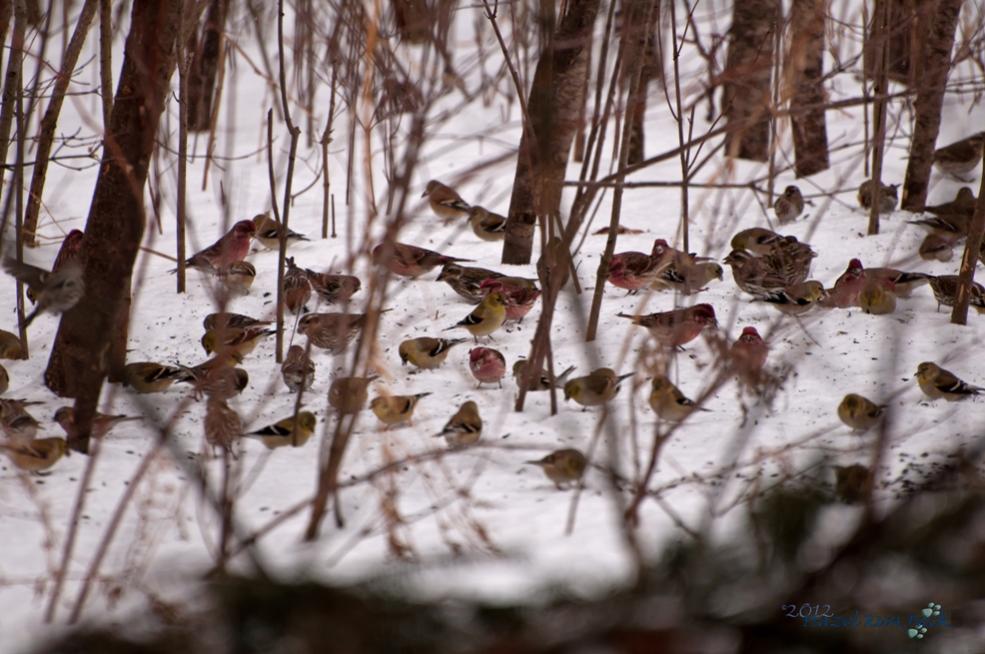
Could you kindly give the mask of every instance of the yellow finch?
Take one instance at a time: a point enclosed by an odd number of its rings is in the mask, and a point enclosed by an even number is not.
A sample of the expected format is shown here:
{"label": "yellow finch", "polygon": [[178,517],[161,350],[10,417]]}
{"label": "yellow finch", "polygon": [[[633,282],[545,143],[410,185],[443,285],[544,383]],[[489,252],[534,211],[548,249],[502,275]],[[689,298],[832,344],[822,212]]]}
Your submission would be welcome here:
{"label": "yellow finch", "polygon": [[160,392],[166,390],[178,379],[186,376],[186,372],[180,368],[152,362],[134,362],[125,365],[123,370],[124,384],[134,389],[139,393],[147,393]]}
{"label": "yellow finch", "polygon": [[239,329],[255,327],[263,327],[272,324],[272,321],[264,321],[242,314],[226,312],[220,313],[209,313],[203,320],[203,328],[206,330],[213,330],[225,328]]}
{"label": "yellow finch", "polygon": [[768,292],[756,298],[776,308],[783,313],[789,315],[799,315],[804,313],[817,305],[829,295],[820,282],[814,280],[810,280],[789,287]]}
{"label": "yellow finch", "polygon": [[264,445],[269,449],[290,445],[294,447],[301,447],[311,438],[316,426],[316,418],[312,412],[306,411],[299,411],[296,424],[293,415],[255,431],[249,432],[245,436],[259,438]]}
{"label": "yellow finch", "polygon": [[878,281],[868,281],[863,287],[859,293],[858,298],[858,303],[863,312],[874,315],[881,315],[893,313],[896,308],[896,295],[891,291],[886,289],[885,284]]}
{"label": "yellow finch", "polygon": [[867,431],[879,422],[885,411],[886,405],[878,405],[863,396],[853,393],[849,393],[844,396],[837,409],[838,416],[845,425],[856,431]]}
{"label": "yellow finch", "polygon": [[[549,390],[552,386],[548,373],[542,369],[539,374],[534,377],[527,389],[529,391],[544,391]],[[526,374],[528,361],[525,359],[520,359],[514,363],[512,372],[514,377],[517,381],[518,386],[523,383],[524,375]],[[575,369],[575,366],[570,366],[557,376],[552,387],[558,388],[562,388],[566,385],[566,380]]]}
{"label": "yellow finch", "polygon": [[257,274],[256,268],[250,263],[246,261],[236,261],[215,269],[215,274],[220,287],[231,296],[248,295]]}
{"label": "yellow finch", "polygon": [[426,337],[419,337],[402,341],[398,349],[399,354],[402,364],[410,363],[420,369],[435,369],[442,365],[452,347],[466,341],[466,339],[442,339]]}
{"label": "yellow finch", "polygon": [[371,401],[370,408],[380,421],[388,427],[410,421],[412,417],[417,404],[422,398],[432,394],[429,392],[412,395],[379,395]]}
{"label": "yellow finch", "polygon": [[463,447],[475,444],[481,438],[482,422],[476,403],[472,400],[464,402],[457,412],[451,417],[437,437],[444,437],[449,447]]}
{"label": "yellow finch", "polygon": [[340,415],[354,415],[364,408],[368,399],[368,393],[367,388],[370,383],[377,378],[377,374],[364,377],[338,377],[334,379],[330,387],[328,399],[331,406],[337,410]]}
{"label": "yellow finch", "polygon": [[207,330],[201,339],[202,346],[207,354],[217,353],[222,354],[236,353],[241,358],[252,352],[261,340],[276,333],[276,329],[269,329],[263,326],[257,326],[241,329],[231,328]]}
{"label": "yellow finch", "polygon": [[587,460],[583,453],[573,448],[563,448],[555,451],[538,460],[527,461],[526,463],[541,467],[547,477],[560,489],[567,485],[575,485],[583,476],[587,467]]}
{"label": "yellow finch", "polygon": [[505,236],[507,217],[491,212],[480,206],[472,206],[469,212],[469,222],[472,229],[476,236],[485,241],[502,241]]}
{"label": "yellow finch", "polygon": [[2,444],[0,447],[16,467],[29,472],[40,472],[50,468],[67,453],[67,442],[60,438],[44,438],[35,440],[29,443],[16,445],[12,444]]}
{"label": "yellow finch", "polygon": [[[273,250],[279,249],[280,236],[284,232],[284,228],[279,221],[265,213],[256,215],[252,220],[256,230],[254,237],[266,247]],[[309,238],[288,228],[286,234],[287,245],[289,246],[293,243],[301,241],[309,241]]]}
{"label": "yellow finch", "polygon": [[352,275],[329,273],[319,273],[309,269],[304,269],[313,290],[318,294],[319,299],[327,304],[345,303],[357,292],[361,289],[361,282],[359,278]]}
{"label": "yellow finch", "polygon": [[666,376],[658,375],[653,378],[651,385],[651,392],[649,396],[649,404],[656,415],[665,420],[673,422],[681,422],[691,415],[695,410],[708,410],[697,407],[693,401],[685,396]]}
{"label": "yellow finch", "polygon": [[964,399],[970,396],[979,394],[985,389],[968,384],[949,371],[931,362],[921,362],[918,367],[916,374],[916,378],[921,389],[931,399],[943,398],[948,401],[955,401]]}
{"label": "yellow finch", "polygon": [[305,315],[300,319],[297,331],[302,334],[307,336],[312,345],[324,349],[333,354],[342,353],[363,328],[367,317],[367,314],[333,313],[310,313]]}
{"label": "yellow finch", "polygon": [[304,347],[297,345],[292,345],[286,354],[281,367],[282,377],[285,384],[292,392],[298,392],[302,387],[306,390],[310,388],[313,382],[316,367]]}
{"label": "yellow finch", "polygon": [[479,337],[490,335],[501,327],[506,319],[506,301],[502,292],[494,291],[489,293],[471,313],[459,322],[445,330],[463,327],[472,334],[476,343]]}
{"label": "yellow finch", "polygon": [[564,385],[565,400],[573,400],[584,407],[603,405],[616,395],[622,381],[632,376],[633,372],[618,376],[611,368],[599,368],[585,376],[572,379]]}

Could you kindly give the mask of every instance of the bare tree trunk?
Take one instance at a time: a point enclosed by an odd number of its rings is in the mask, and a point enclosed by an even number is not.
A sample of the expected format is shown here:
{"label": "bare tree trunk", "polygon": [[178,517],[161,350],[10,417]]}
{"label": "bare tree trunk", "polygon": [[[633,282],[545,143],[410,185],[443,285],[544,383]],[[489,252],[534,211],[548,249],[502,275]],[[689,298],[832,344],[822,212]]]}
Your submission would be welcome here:
{"label": "bare tree trunk", "polygon": [[519,147],[515,178],[509,211],[502,261],[508,264],[527,264],[531,259],[534,228],[537,215],[548,216],[559,213],[562,185],[573,138],[577,130],[580,108],[583,102],[588,59],[586,47],[600,4],[599,0],[568,0],[564,14],[540,57],[531,85],[526,123]]}
{"label": "bare tree trunk", "polygon": [[808,176],[827,169],[829,164],[824,104],[823,75],[823,58],[826,8],[827,2],[823,0],[799,0],[792,4],[790,43],[786,77],[792,88],[790,100],[791,123],[795,155],[795,170],[798,177]]}
{"label": "bare tree trunk", "polygon": [[[959,272],[959,284],[954,306],[952,311],[951,322],[955,324],[966,325],[971,286],[974,280],[975,269],[980,255],[985,227],[985,176],[983,174],[974,215],[970,224],[965,250]],[[983,155],[983,165],[985,165],[985,155]]]}
{"label": "bare tree trunk", "polygon": [[[875,45],[875,59],[877,64],[873,90],[875,95],[875,102],[873,107],[874,117],[873,122],[874,128],[871,186],[875,189],[881,189],[886,130],[888,78],[887,74],[888,48],[886,37],[888,30],[888,0],[876,0],[873,15],[872,40]],[[878,234],[879,230],[880,203],[873,201],[870,207],[867,234],[872,235]]]}
{"label": "bare tree trunk", "polygon": [[[625,121],[630,125],[630,137],[628,142],[627,165],[639,163],[645,158],[644,143],[645,138],[644,121],[647,105],[647,88],[649,81],[661,78],[662,64],[657,46],[658,40],[656,31],[660,28],[659,16],[660,10],[660,0],[649,0],[651,20],[646,24],[634,24],[632,20],[626,20],[622,27],[626,32],[628,39],[626,56],[622,62],[621,80],[624,87],[628,86],[632,71],[638,61],[642,62],[641,81],[642,87],[640,92],[627,101]],[[623,13],[624,19],[631,13],[627,11]]]}
{"label": "bare tree trunk", "polygon": [[[21,79],[23,54],[26,26],[25,11],[22,0],[13,0],[20,3],[14,16],[14,23],[9,51],[9,55],[3,83],[2,98],[0,105],[0,161],[6,161],[18,92],[21,87]],[[8,23],[13,3],[5,2],[5,9],[0,9],[0,13],[6,13]],[[3,186],[4,176],[0,174],[0,190]],[[1,50],[8,50],[5,46]]]}
{"label": "bare tree trunk", "polygon": [[169,88],[169,81],[175,66],[177,38],[180,31],[182,0],[148,0],[133,3],[130,29],[125,46],[123,64],[100,168],[88,217],[82,254],[86,294],[76,307],[65,314],[61,322],[45,374],[45,384],[59,396],[76,398],[76,414],[82,436],[78,445],[85,452],[90,427],[106,372],[113,364],[108,360],[115,341],[126,338],[126,317],[120,313],[127,310],[131,273],[145,227],[143,192],[158,125]]}
{"label": "bare tree trunk", "polygon": [[395,23],[402,40],[412,43],[426,43],[430,38],[430,32],[431,14],[424,0],[391,0],[395,14]]}
{"label": "bare tree trunk", "polygon": [[202,33],[194,50],[194,54],[189,72],[188,87],[188,129],[192,131],[207,131],[210,127],[218,64],[222,47],[225,22],[228,11],[229,0],[211,0],[206,16]]}
{"label": "bare tree trunk", "polygon": [[945,86],[950,69],[952,49],[962,0],[938,0],[937,9],[932,20],[923,51],[923,66],[915,107],[916,117],[903,190],[901,208],[913,211],[922,210],[925,205],[936,140],[939,131]]}
{"label": "bare tree trunk", "polygon": [[[889,0],[889,26],[885,37],[889,51],[887,56],[889,61],[888,75],[891,80],[906,84],[913,84],[919,67],[920,48],[922,43],[921,31],[929,28],[928,17],[933,15],[937,0]],[[870,78],[875,77],[876,71],[875,51],[871,26],[863,54],[865,75]]]}
{"label": "bare tree trunk", "polygon": [[723,107],[728,128],[725,141],[727,156],[766,162],[769,156],[769,128],[770,86],[774,39],[773,32],[776,28],[780,12],[777,0],[743,0],[734,3],[724,80]]}

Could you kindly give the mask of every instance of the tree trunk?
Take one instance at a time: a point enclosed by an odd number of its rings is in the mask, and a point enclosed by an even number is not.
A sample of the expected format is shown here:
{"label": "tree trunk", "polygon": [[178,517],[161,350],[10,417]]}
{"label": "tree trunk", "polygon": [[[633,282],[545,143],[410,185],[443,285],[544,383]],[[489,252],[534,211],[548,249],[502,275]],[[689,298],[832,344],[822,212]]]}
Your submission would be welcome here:
{"label": "tree trunk", "polygon": [[[629,147],[627,164],[631,165],[642,162],[645,157],[644,144],[645,137],[644,122],[647,105],[647,87],[649,81],[661,78],[662,64],[658,47],[657,31],[659,28],[660,0],[649,0],[651,20],[646,24],[635,24],[630,19],[622,26],[628,38],[626,55],[622,63],[621,80],[624,87],[628,86],[632,71],[637,61],[643,61],[640,82],[642,87],[639,93],[632,96],[633,100],[627,99],[626,115],[625,119],[630,127]],[[629,16],[630,12],[626,11],[623,18]]]}
{"label": "tree trunk", "polygon": [[921,211],[925,204],[937,136],[939,131],[945,87],[951,64],[951,54],[962,0],[939,0],[932,20],[923,51],[923,67],[915,105],[916,116],[902,198],[901,208],[912,211]]}
{"label": "tree trunk", "polygon": [[[889,66],[888,75],[891,80],[901,83],[913,85],[917,77],[920,64],[919,57],[922,41],[921,32],[929,28],[928,17],[934,15],[936,0],[889,0],[889,26],[887,36]],[[873,33],[871,25],[863,52],[865,76],[873,79],[876,74],[876,66]]]}
{"label": "tree trunk", "polygon": [[786,77],[792,85],[792,94],[790,98],[791,123],[795,155],[795,171],[797,177],[805,177],[827,169],[829,164],[824,105],[825,101],[823,86],[823,58],[826,8],[827,0],[799,0],[792,4],[790,43]]}
{"label": "tree trunk", "polygon": [[774,38],[773,33],[780,14],[777,0],[744,0],[734,3],[724,78],[723,108],[726,116],[727,129],[725,143],[727,156],[765,162],[769,159],[769,127],[770,87]]}
{"label": "tree trunk", "polygon": [[431,14],[424,0],[392,0],[396,26],[402,40],[411,43],[426,43],[430,38]]}
{"label": "tree trunk", "polygon": [[[971,288],[974,279],[977,263],[981,255],[981,247],[985,230],[985,175],[983,175],[981,182],[974,215],[970,224],[965,250],[959,272],[959,283],[954,306],[952,311],[951,322],[955,324],[966,324]],[[983,155],[983,165],[985,165],[985,155]]]}
{"label": "tree trunk", "polygon": [[577,130],[580,108],[583,102],[588,59],[586,47],[600,4],[599,0],[568,0],[564,14],[540,57],[528,97],[527,114],[519,148],[515,178],[509,211],[502,261],[508,264],[527,264],[531,259],[534,228],[537,215],[548,217],[559,213],[562,185],[573,138]]}
{"label": "tree trunk", "polygon": [[182,0],[147,0],[134,3],[121,73],[113,107],[110,130],[106,137],[102,160],[87,221],[83,248],[85,295],[76,307],[65,314],[61,322],[45,374],[45,384],[59,396],[76,398],[76,413],[83,437],[78,445],[85,451],[88,431],[107,370],[123,362],[109,362],[111,350],[124,351],[117,343],[126,339],[126,317],[119,313],[127,310],[131,273],[145,227],[143,191],[160,118],[169,89],[169,81],[175,66],[177,38],[180,29]]}
{"label": "tree trunk", "polygon": [[210,127],[218,64],[223,43],[224,28],[228,11],[229,0],[210,0],[202,33],[193,51],[194,55],[189,71],[188,88],[188,129],[192,131],[208,131]]}

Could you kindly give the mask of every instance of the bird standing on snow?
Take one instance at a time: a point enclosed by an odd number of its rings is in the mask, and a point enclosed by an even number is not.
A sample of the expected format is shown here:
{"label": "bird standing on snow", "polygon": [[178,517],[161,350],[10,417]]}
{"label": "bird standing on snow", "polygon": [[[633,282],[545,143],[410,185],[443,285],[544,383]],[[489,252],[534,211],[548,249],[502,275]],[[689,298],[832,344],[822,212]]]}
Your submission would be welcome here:
{"label": "bird standing on snow", "polygon": [[397,351],[403,365],[410,363],[420,369],[434,369],[440,367],[446,359],[451,348],[466,341],[466,339],[442,339],[426,337],[421,337],[402,341]]}
{"label": "bird standing on snow", "polygon": [[584,475],[588,462],[583,453],[573,448],[563,448],[555,451],[538,460],[526,461],[527,464],[539,466],[545,474],[555,485],[560,490],[566,486],[576,484]]}
{"label": "bird standing on snow", "polygon": [[444,219],[455,219],[468,216],[470,207],[454,189],[436,180],[432,180],[427,183],[426,188],[421,197],[426,197],[434,213]]}
{"label": "bird standing on snow", "polygon": [[315,365],[303,346],[293,345],[288,349],[281,367],[282,377],[286,386],[294,393],[298,392],[302,387],[306,390],[310,388],[314,379]]}
{"label": "bird standing on snow", "polygon": [[474,310],[459,322],[445,330],[463,327],[472,334],[477,344],[479,336],[489,336],[501,327],[506,319],[506,302],[504,296],[501,292],[495,291],[488,294]]}
{"label": "bird standing on snow", "polygon": [[402,243],[393,243],[392,248],[388,248],[386,244],[379,244],[372,250],[372,259],[375,264],[384,266],[396,275],[413,278],[426,273],[437,267],[450,263],[471,261],[467,259],[444,255],[428,249]]}
{"label": "bird standing on snow", "polygon": [[[255,238],[262,244],[269,249],[274,250],[279,249],[280,237],[284,229],[279,221],[265,213],[256,215],[253,219],[253,223],[256,231]],[[310,241],[309,238],[288,228],[286,239],[288,247],[293,243],[303,241]]]}
{"label": "bird standing on snow", "polygon": [[618,375],[610,368],[600,368],[593,371],[588,375],[570,380],[563,386],[565,400],[573,400],[584,407],[599,406],[605,404],[617,394],[622,381],[633,376],[634,372]]}
{"label": "bird standing on snow", "polygon": [[507,217],[501,215],[490,211],[480,206],[473,206],[469,211],[469,222],[472,229],[476,236],[485,241],[500,241],[504,240],[506,231]]}
{"label": "bird standing on snow", "polygon": [[799,188],[794,185],[790,185],[785,188],[783,193],[774,203],[774,211],[778,221],[781,224],[792,222],[803,213],[805,204],[803,196]]}
{"label": "bird standing on snow", "polygon": [[694,401],[685,396],[666,376],[656,375],[651,382],[651,392],[649,396],[649,403],[651,408],[658,417],[671,422],[682,422],[696,410],[709,411],[697,406]]}
{"label": "bird standing on snow", "polygon": [[496,383],[502,388],[501,380],[505,376],[506,368],[506,361],[504,355],[497,350],[485,347],[475,347],[469,351],[469,365],[470,371],[480,386],[485,383]]}
{"label": "bird standing on snow", "polygon": [[931,362],[921,362],[918,367],[916,374],[916,378],[921,389],[931,399],[943,398],[948,401],[958,401],[985,391],[983,388],[971,385],[965,382],[948,370],[942,368]]}
{"label": "bird standing on snow", "polygon": [[482,422],[476,402],[470,400],[465,402],[446,424],[441,432],[434,436],[439,437],[444,437],[449,447],[458,448],[475,444],[481,439]]}
{"label": "bird standing on snow", "polygon": [[887,405],[878,405],[863,396],[853,393],[849,393],[844,396],[837,409],[838,416],[845,425],[852,429],[860,432],[869,430],[879,422],[885,411]]}
{"label": "bird standing on snow", "polygon": [[633,315],[618,313],[617,316],[630,319],[634,324],[647,328],[658,342],[665,347],[680,347],[695,339],[705,328],[717,325],[714,309],[710,304],[700,304],[690,307],[644,315]]}
{"label": "bird standing on snow", "polygon": [[388,428],[411,420],[416,406],[421,399],[432,394],[429,392],[412,395],[379,395],[370,402],[370,408],[379,420],[385,424]]}
{"label": "bird standing on snow", "polygon": [[248,219],[236,223],[229,231],[208,247],[196,253],[186,260],[186,266],[210,273],[236,262],[242,261],[249,252],[250,243],[256,231],[254,223]]}

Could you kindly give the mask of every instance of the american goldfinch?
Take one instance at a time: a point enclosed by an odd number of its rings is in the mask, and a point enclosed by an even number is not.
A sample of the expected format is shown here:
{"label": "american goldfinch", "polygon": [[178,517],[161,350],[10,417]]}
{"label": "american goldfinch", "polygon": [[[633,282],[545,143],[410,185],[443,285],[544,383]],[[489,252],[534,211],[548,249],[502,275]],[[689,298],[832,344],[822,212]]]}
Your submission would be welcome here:
{"label": "american goldfinch", "polygon": [[229,296],[239,296],[248,295],[257,274],[256,268],[250,263],[246,261],[236,261],[215,269],[215,275],[220,286]]}
{"label": "american goldfinch", "polygon": [[506,368],[506,361],[504,355],[496,349],[481,347],[475,347],[469,351],[469,369],[473,376],[478,382],[478,387],[485,383],[496,383],[502,389],[501,379],[505,376]]}
{"label": "american goldfinch", "polygon": [[658,375],[652,379],[649,400],[650,407],[658,417],[671,422],[682,422],[696,410],[708,410],[697,407],[693,401],[685,396],[666,376]]}
{"label": "american goldfinch", "polygon": [[282,377],[285,384],[291,392],[297,393],[302,387],[306,390],[310,388],[313,382],[316,368],[315,364],[307,353],[305,348],[299,345],[293,345],[288,349],[281,367]]}
{"label": "american goldfinch", "polygon": [[388,427],[410,421],[412,417],[417,404],[423,398],[432,394],[429,392],[412,395],[379,395],[370,402],[370,407],[376,417]]}
{"label": "american goldfinch", "polygon": [[942,398],[948,401],[958,401],[985,391],[983,388],[971,385],[965,382],[948,370],[942,368],[931,362],[921,362],[918,367],[916,374],[916,378],[921,389],[926,395],[932,399]]}
{"label": "american goldfinch", "polygon": [[1,394],[7,391],[9,387],[9,375],[6,369],[0,364],[0,394]]}
{"label": "american goldfinch", "polygon": [[858,258],[852,258],[845,271],[838,278],[828,293],[828,297],[822,302],[826,306],[845,308],[858,306],[858,295],[865,284],[865,271],[861,262]]}
{"label": "american goldfinch", "polygon": [[485,297],[486,291],[480,285],[488,279],[495,279],[505,276],[500,273],[482,268],[461,266],[452,262],[444,265],[438,276],[436,281],[444,281],[460,296],[470,303],[477,304]]}
{"label": "american goldfinch", "polygon": [[769,348],[754,326],[746,326],[742,331],[739,338],[733,343],[730,349],[730,356],[732,364],[742,379],[748,383],[755,382],[759,377],[768,356]]}
{"label": "american goldfinch", "polygon": [[861,502],[865,499],[866,489],[870,483],[871,473],[868,467],[858,464],[847,466],[835,466],[836,477],[835,492],[837,497],[846,503],[852,504]]}
{"label": "american goldfinch", "polygon": [[445,330],[463,327],[472,334],[477,344],[479,336],[488,336],[500,328],[506,320],[506,301],[504,296],[501,292],[495,291],[488,294],[476,308],[462,320]]}
{"label": "american goldfinch", "polygon": [[123,371],[124,385],[131,387],[139,393],[147,393],[160,392],[166,390],[178,379],[184,377],[187,373],[180,368],[152,362],[134,362],[125,365]]}
{"label": "american goldfinch", "polygon": [[24,443],[32,441],[36,436],[40,424],[25,408],[26,404],[16,400],[0,400],[0,427],[9,441],[16,443]]}
{"label": "american goldfinch", "polygon": [[960,180],[967,181],[971,173],[982,160],[982,150],[985,143],[985,130],[937,149],[933,155],[934,164],[944,173]]}
{"label": "american goldfinch", "polygon": [[891,291],[897,296],[906,298],[910,296],[915,289],[929,282],[929,275],[924,273],[903,271],[887,267],[880,267],[876,268],[865,268],[864,275],[866,282],[878,282],[887,290]]}
{"label": "american goldfinch", "polygon": [[438,266],[456,262],[466,262],[471,260],[456,257],[446,256],[434,251],[412,245],[401,243],[393,243],[391,247],[384,243],[376,246],[372,252],[373,263],[384,266],[396,275],[413,278],[429,272]]}
{"label": "american goldfinch", "polygon": [[204,422],[204,434],[206,443],[211,446],[214,454],[217,447],[229,452],[235,459],[236,455],[234,448],[235,444],[243,434],[242,423],[239,414],[222,399],[214,398],[208,398]]}
{"label": "american goldfinch", "polygon": [[312,294],[312,289],[308,276],[304,270],[295,265],[293,257],[287,257],[286,262],[286,268],[283,279],[284,303],[288,310],[295,315],[306,310],[305,306]]}
{"label": "american goldfinch", "polygon": [[572,400],[581,405],[586,407],[603,405],[613,398],[617,394],[622,381],[632,376],[633,373],[618,375],[610,368],[599,368],[585,376],[572,379],[563,386],[565,400]]}
{"label": "american goldfinch", "polygon": [[[59,250],[52,265],[52,273],[57,272],[65,266],[73,262],[83,265],[80,258],[84,237],[83,232],[77,229],[73,229],[67,234],[63,240]],[[29,287],[26,292],[27,298],[35,305],[38,299],[34,291]]]}
{"label": "american goldfinch", "polygon": [[368,399],[368,393],[367,388],[370,383],[377,378],[376,374],[365,377],[338,377],[334,379],[330,387],[328,399],[331,406],[337,410],[340,415],[353,415],[361,411],[365,406]]}
{"label": "american goldfinch", "polygon": [[203,328],[206,330],[213,330],[224,328],[241,329],[255,327],[266,327],[273,322],[261,320],[242,314],[226,312],[220,313],[209,313],[203,320]]}
{"label": "american goldfinch", "polygon": [[[895,210],[898,200],[898,185],[889,185],[880,183],[880,191],[878,195],[879,207],[879,213],[890,213]],[[871,179],[863,182],[858,189],[857,198],[860,206],[865,209],[870,209],[873,201],[873,193],[874,183]]]}
{"label": "american goldfinch", "polygon": [[297,329],[298,333],[306,335],[313,346],[324,349],[333,354],[341,353],[365,326],[367,314],[335,313],[308,313],[301,318]]}
{"label": "american goldfinch", "polygon": [[539,466],[558,489],[562,489],[567,485],[575,485],[583,476],[587,467],[587,460],[583,453],[573,448],[566,448],[557,450],[538,460],[526,461],[527,464]]}
{"label": "american goldfinch", "polygon": [[943,262],[949,262],[953,257],[953,248],[958,239],[953,237],[947,237],[935,234],[928,234],[922,241],[918,251],[921,258],[928,261],[936,260]]}
{"label": "american goldfinch", "polygon": [[472,206],[469,211],[469,223],[476,236],[485,241],[500,241],[504,240],[505,236],[507,220],[505,216],[491,212],[480,206]]}
{"label": "american goldfinch", "polygon": [[[939,310],[941,305],[946,306],[954,306],[956,300],[959,283],[959,275],[942,275],[940,276],[929,276],[929,283],[937,301]],[[976,282],[972,282],[969,292],[969,305],[980,313],[985,312],[985,287]]]}
{"label": "american goldfinch", "polygon": [[[118,424],[124,422],[141,420],[141,416],[109,415],[97,412],[92,422],[92,435],[98,437],[103,436]],[[77,440],[80,436],[75,419],[74,407],[64,405],[55,412],[53,419],[63,429],[69,441]]]}
{"label": "american goldfinch", "polygon": [[427,198],[431,207],[435,214],[444,219],[455,219],[464,217],[469,214],[470,207],[454,189],[436,180],[431,180],[427,184],[422,196]]}
{"label": "american goldfinch", "polygon": [[243,260],[249,252],[249,247],[256,230],[253,221],[244,220],[236,223],[229,231],[208,247],[196,253],[186,261],[186,266],[211,273],[218,269]]}
{"label": "american goldfinch", "polygon": [[38,315],[45,312],[60,314],[72,309],[82,298],[85,292],[85,285],[83,279],[83,268],[79,262],[72,261],[62,266],[58,271],[50,272],[42,268],[20,262],[8,256],[3,259],[3,267],[6,272],[25,284],[37,300],[36,308],[25,318],[25,327],[29,326]]}
{"label": "american goldfinch", "polygon": [[301,447],[308,441],[314,432],[317,421],[313,413],[308,411],[299,411],[296,424],[293,415],[255,431],[249,432],[244,436],[259,438],[264,445],[269,449],[286,446]]}
{"label": "american goldfinch", "polygon": [[822,302],[828,295],[822,284],[814,280],[810,280],[779,290],[770,292],[756,299],[767,303],[787,315],[801,315]]}
{"label": "american goldfinch", "polygon": [[463,403],[456,413],[447,422],[441,432],[434,436],[439,437],[444,437],[449,447],[456,448],[473,445],[481,439],[482,422],[476,402],[470,400]]}
{"label": "american goldfinch", "polygon": [[499,292],[503,295],[505,303],[506,319],[521,322],[534,305],[541,294],[540,290],[528,279],[503,276],[498,278],[485,280],[479,287],[487,293]]}
{"label": "american goldfinch", "polygon": [[329,273],[319,273],[309,269],[305,269],[309,282],[321,301],[327,304],[345,303],[357,292],[361,289],[361,282],[359,278],[352,275]]}
{"label": "american goldfinch", "polygon": [[0,448],[17,468],[30,472],[39,472],[49,469],[67,453],[67,442],[60,438],[42,438],[23,444],[0,444]]}
{"label": "american goldfinch", "polygon": [[[539,375],[536,375],[526,390],[530,391],[544,391],[549,390],[552,386],[548,373],[542,369]],[[520,359],[515,362],[512,372],[514,377],[517,381],[518,386],[523,383],[524,375],[526,374],[528,361],[525,359]],[[575,366],[570,366],[557,376],[552,387],[559,388],[564,388],[568,378],[575,369]]]}
{"label": "american goldfinch", "polygon": [[630,315],[618,312],[617,316],[630,319],[634,324],[647,328],[656,340],[665,347],[680,347],[695,339],[705,328],[717,325],[714,308],[709,304],[700,304],[690,307],[644,315]]}
{"label": "american goldfinch", "polygon": [[400,343],[398,350],[401,361],[405,366],[408,362],[420,369],[434,369],[440,367],[444,362],[451,348],[466,341],[466,339],[442,339],[427,337],[417,337],[419,338],[407,339]]}
{"label": "american goldfinch", "polygon": [[206,330],[201,339],[201,344],[207,354],[234,352],[243,357],[252,352],[260,341],[267,337],[276,333],[276,329],[269,329],[264,326],[256,326],[245,328],[235,328]]}
{"label": "american goldfinch", "polygon": [[780,224],[785,224],[793,221],[803,213],[805,204],[803,196],[799,188],[794,185],[789,185],[785,189],[782,195],[775,200],[773,208],[777,219]]}
{"label": "american goldfinch", "polygon": [[731,248],[738,251],[746,250],[752,254],[758,256],[771,252],[775,244],[784,239],[784,236],[765,228],[757,227],[746,229],[736,233],[732,238],[730,242]]}
{"label": "american goldfinch", "polygon": [[878,405],[863,396],[853,393],[849,393],[844,396],[837,409],[838,416],[845,425],[852,429],[860,432],[869,430],[879,422],[885,411],[887,405]]}
{"label": "american goldfinch", "polygon": [[241,393],[249,383],[249,375],[245,369],[232,367],[233,358],[224,358],[216,361],[214,365],[206,365],[213,361],[212,359],[200,365],[205,367],[187,368],[188,375],[177,380],[181,382],[187,382],[194,386],[196,400],[204,395],[209,398],[226,400]]}
{"label": "american goldfinch", "polygon": [[4,330],[0,330],[0,359],[11,359],[15,360],[24,358],[24,351],[19,337],[11,332]]}
{"label": "american goldfinch", "polygon": [[896,308],[896,294],[889,290],[887,290],[885,285],[877,280],[870,280],[865,283],[858,296],[858,303],[864,313],[875,315],[881,315],[890,314],[894,312]]}
{"label": "american goldfinch", "polygon": [[[252,220],[256,230],[255,238],[268,249],[275,250],[279,249],[280,237],[284,230],[282,224],[276,219],[265,213],[254,216]],[[286,234],[287,246],[300,241],[310,241],[309,238],[288,228]]]}

